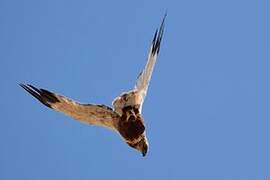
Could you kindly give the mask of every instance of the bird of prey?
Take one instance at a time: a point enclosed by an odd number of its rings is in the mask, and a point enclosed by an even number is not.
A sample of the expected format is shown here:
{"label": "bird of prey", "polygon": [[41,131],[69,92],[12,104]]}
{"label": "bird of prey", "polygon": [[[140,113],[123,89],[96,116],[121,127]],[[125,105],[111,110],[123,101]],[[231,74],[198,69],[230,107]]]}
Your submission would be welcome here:
{"label": "bird of prey", "polygon": [[144,120],[142,116],[142,108],[144,100],[146,96],[149,84],[156,60],[159,53],[161,43],[164,30],[164,26],[166,14],[165,14],[159,29],[156,30],[152,42],[145,67],[138,76],[134,89],[130,91],[122,93],[119,97],[116,97],[112,103],[113,109],[105,105],[87,104],[83,104],[70,99],[64,96],[42,89],[37,88],[29,84],[20,84],[21,87],[33,96],[44,105],[50,108],[63,113],[68,116],[87,124],[105,127],[119,133],[126,143],[131,147],[141,152],[144,157],[146,155],[148,148],[148,141],[146,135]]}

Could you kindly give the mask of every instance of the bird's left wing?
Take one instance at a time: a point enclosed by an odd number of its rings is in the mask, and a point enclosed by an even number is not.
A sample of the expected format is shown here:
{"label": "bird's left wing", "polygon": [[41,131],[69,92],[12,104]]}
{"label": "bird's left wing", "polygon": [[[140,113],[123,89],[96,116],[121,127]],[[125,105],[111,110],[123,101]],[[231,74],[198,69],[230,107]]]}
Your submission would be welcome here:
{"label": "bird's left wing", "polygon": [[142,98],[141,97],[140,108],[141,110],[142,106],[145,96],[146,96],[149,84],[157,57],[159,53],[161,43],[164,30],[164,29],[166,14],[164,16],[160,27],[159,30],[156,30],[152,43],[148,57],[147,62],[143,70],[140,74],[136,82],[136,84],[134,90],[140,94]]}
{"label": "bird's left wing", "polygon": [[117,126],[119,119],[120,118],[118,114],[111,109],[111,108],[104,105],[82,104],[74,101],[66,97],[59,95],[56,94],[44,89],[39,89],[33,86],[28,84],[29,85],[20,84],[20,86],[33,96],[43,104],[48,107],[65,114],[84,123],[94,125],[101,126],[109,128],[113,130],[117,130]]}

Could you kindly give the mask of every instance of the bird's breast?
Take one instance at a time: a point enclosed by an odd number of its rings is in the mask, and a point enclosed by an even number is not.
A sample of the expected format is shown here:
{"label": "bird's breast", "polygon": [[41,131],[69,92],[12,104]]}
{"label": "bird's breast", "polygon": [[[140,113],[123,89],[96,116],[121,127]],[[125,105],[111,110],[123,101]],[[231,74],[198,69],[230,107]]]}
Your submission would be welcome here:
{"label": "bird's breast", "polygon": [[134,106],[128,106],[124,108],[123,107],[122,112],[123,112],[120,120],[118,126],[119,133],[128,141],[132,141],[135,139],[139,138],[141,134],[143,134],[145,130],[143,119],[139,111],[138,107]]}
{"label": "bird's breast", "polygon": [[122,115],[123,111],[122,112],[123,108],[131,106],[140,106],[142,101],[142,97],[141,94],[136,91],[132,91],[121,94],[119,97],[118,97],[114,99],[113,104],[114,110],[120,115]]}

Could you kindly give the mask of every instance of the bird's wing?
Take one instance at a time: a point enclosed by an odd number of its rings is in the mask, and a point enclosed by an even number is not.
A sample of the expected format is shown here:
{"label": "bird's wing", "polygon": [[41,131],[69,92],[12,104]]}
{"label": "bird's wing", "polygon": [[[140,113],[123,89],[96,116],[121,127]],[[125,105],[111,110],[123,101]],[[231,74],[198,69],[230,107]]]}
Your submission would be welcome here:
{"label": "bird's wing", "polygon": [[147,62],[142,72],[140,73],[136,82],[134,90],[138,92],[142,97],[141,103],[140,103],[142,108],[142,106],[143,102],[147,93],[148,88],[151,77],[158,54],[159,54],[160,46],[162,40],[162,36],[163,36],[166,14],[165,14],[162,21],[160,28],[156,30],[152,43],[149,53]]}
{"label": "bird's wing", "polygon": [[80,121],[87,124],[101,126],[109,128],[115,131],[120,117],[119,116],[116,112],[114,112],[111,108],[104,105],[82,104],[79,103],[72,100],[68,98],[51,92],[44,89],[39,89],[33,86],[28,84],[29,85],[20,84],[20,86],[33,96],[43,104],[48,107],[53,109]]}

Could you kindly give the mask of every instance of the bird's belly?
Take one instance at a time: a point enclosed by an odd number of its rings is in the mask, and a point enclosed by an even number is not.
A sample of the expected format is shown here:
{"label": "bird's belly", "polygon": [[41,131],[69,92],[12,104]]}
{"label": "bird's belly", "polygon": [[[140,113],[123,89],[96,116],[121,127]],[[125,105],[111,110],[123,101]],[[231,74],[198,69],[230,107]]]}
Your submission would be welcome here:
{"label": "bird's belly", "polygon": [[135,139],[139,138],[140,135],[144,133],[145,129],[145,127],[143,121],[143,120],[137,109],[130,107],[131,108],[127,110],[123,109],[123,113],[119,122],[118,127],[119,132],[125,139],[129,141],[133,141]]}

